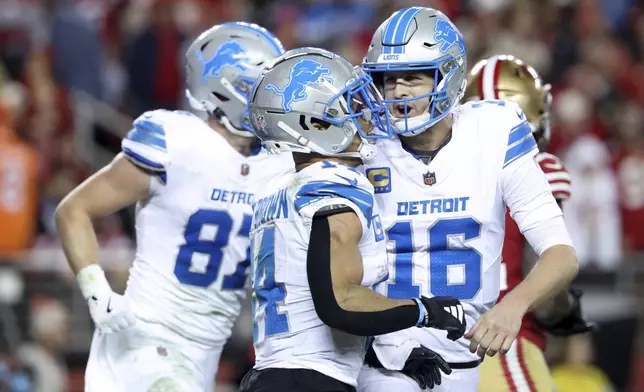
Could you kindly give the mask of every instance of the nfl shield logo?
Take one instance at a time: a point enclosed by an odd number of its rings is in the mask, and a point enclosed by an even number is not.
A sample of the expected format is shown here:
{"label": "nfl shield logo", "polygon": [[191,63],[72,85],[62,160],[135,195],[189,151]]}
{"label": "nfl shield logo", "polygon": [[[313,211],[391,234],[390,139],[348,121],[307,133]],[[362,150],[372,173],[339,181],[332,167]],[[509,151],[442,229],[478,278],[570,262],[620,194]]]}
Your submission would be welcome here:
{"label": "nfl shield logo", "polygon": [[245,176],[249,174],[249,165],[247,164],[242,164],[241,167],[241,175]]}
{"label": "nfl shield logo", "polygon": [[266,123],[265,118],[263,115],[259,115],[257,116],[256,117],[256,123],[258,127],[262,130],[266,127]]}
{"label": "nfl shield logo", "polygon": [[423,175],[424,179],[424,183],[429,186],[434,185],[436,182],[436,177],[434,172],[428,172]]}
{"label": "nfl shield logo", "polygon": [[162,346],[157,346],[157,353],[159,356],[166,357],[168,354],[166,348]]}

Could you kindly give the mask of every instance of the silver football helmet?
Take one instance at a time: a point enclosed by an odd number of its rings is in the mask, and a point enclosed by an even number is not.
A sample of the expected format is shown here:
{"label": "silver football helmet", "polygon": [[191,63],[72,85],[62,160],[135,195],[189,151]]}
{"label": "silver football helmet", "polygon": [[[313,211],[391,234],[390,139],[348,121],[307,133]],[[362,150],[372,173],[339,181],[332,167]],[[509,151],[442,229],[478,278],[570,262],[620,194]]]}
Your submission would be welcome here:
{"label": "silver football helmet", "polygon": [[[315,48],[301,48],[287,52],[269,65],[257,80],[252,93],[249,106],[251,125],[269,152],[288,151],[307,153],[315,152],[327,156],[348,156],[369,159],[375,155],[375,146],[371,143],[374,139],[391,137],[387,108],[369,76],[361,68],[352,66],[347,60],[326,50]],[[362,142],[357,152],[344,151],[354,142],[356,132],[360,135]]]}
{"label": "silver football helmet", "polygon": [[232,22],[215,26],[201,34],[189,47],[185,57],[187,80],[186,95],[190,104],[194,109],[207,112],[217,117],[231,133],[243,136],[255,137],[248,121],[247,108],[248,96],[256,79],[269,61],[284,53],[283,47],[279,40],[265,29],[257,25],[243,22]]}
{"label": "silver football helmet", "polygon": [[[366,57],[363,62],[363,69],[372,76],[375,83],[383,92],[383,73],[405,71],[429,71],[434,80],[433,91],[422,96],[400,99],[385,100],[392,112],[398,112],[400,118],[393,120],[394,134],[400,134],[404,136],[412,136],[421,133],[442,119],[458,104],[464,93],[467,81],[466,47],[463,36],[450,20],[441,12],[431,8],[421,7],[412,7],[399,10],[381,24],[374,34]],[[414,117],[408,117],[408,104],[414,100],[429,99],[429,104],[425,113]]]}

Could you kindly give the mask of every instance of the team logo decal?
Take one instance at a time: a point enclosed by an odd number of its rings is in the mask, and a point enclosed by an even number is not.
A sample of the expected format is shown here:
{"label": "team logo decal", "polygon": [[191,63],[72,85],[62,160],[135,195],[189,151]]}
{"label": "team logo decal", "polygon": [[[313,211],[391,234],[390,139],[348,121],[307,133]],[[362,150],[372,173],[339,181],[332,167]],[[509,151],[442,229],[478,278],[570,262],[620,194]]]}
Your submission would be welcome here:
{"label": "team logo decal", "polygon": [[293,103],[305,100],[307,98],[306,87],[310,85],[324,83],[325,81],[334,82],[331,78],[327,76],[331,72],[329,68],[325,67],[319,62],[308,59],[304,59],[296,63],[291,70],[287,84],[282,89],[273,84],[269,84],[264,87],[267,90],[269,90],[282,97],[282,107],[285,112],[291,112]]}

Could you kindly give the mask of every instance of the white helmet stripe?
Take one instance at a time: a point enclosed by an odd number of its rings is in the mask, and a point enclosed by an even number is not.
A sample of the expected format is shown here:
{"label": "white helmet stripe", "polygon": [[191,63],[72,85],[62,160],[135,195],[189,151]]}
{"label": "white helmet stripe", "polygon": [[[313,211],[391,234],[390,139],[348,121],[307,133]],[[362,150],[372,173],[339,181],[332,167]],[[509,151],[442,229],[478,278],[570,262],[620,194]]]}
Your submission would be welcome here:
{"label": "white helmet stripe", "polygon": [[493,56],[488,59],[483,71],[482,88],[481,92],[484,100],[498,99],[496,92],[495,87],[497,80],[497,67],[500,65],[498,61],[500,56]]}

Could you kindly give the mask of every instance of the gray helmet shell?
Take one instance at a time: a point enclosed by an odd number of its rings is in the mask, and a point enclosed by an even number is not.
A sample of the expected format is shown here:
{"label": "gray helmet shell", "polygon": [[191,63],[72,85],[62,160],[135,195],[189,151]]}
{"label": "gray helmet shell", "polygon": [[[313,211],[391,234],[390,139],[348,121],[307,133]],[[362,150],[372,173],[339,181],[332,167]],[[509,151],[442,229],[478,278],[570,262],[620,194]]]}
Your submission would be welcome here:
{"label": "gray helmet shell", "polygon": [[[414,117],[405,117],[393,121],[394,132],[406,136],[416,135],[429,128],[449,113],[459,102],[463,96],[467,83],[467,54],[463,36],[449,19],[440,11],[425,7],[412,7],[399,10],[381,24],[374,34],[366,56],[363,62],[363,69],[371,74],[378,87],[382,89],[382,73],[396,71],[434,71],[434,91],[426,96],[414,98],[429,98],[430,104],[424,114]],[[391,105],[406,104],[403,100],[384,100]]]}
{"label": "gray helmet shell", "polygon": [[[262,73],[255,84],[249,106],[251,123],[257,135],[269,150],[278,151],[289,151],[307,153],[314,152],[327,156],[352,156],[367,159],[375,155],[375,149],[372,143],[366,141],[362,130],[355,119],[359,117],[368,122],[372,111],[364,108],[354,114],[351,105],[356,102],[347,102],[347,96],[357,99],[358,94],[350,95],[347,91],[354,91],[356,85],[360,84],[359,90],[375,105],[381,104],[382,110],[386,110],[381,98],[370,78],[362,69],[353,66],[344,58],[328,51],[316,48],[301,48],[289,51],[271,63]],[[363,141],[357,152],[348,152],[344,151],[354,142],[355,133],[359,133]],[[323,122],[326,128],[322,129],[313,125],[317,122]]]}
{"label": "gray helmet shell", "polygon": [[256,79],[268,62],[283,54],[284,50],[279,40],[265,29],[257,25],[243,22],[233,22],[215,26],[204,32],[192,42],[185,55],[187,82],[186,95],[192,107],[216,116],[230,132],[244,136],[253,137],[247,114],[248,96]]}

